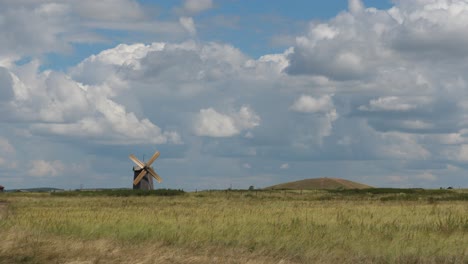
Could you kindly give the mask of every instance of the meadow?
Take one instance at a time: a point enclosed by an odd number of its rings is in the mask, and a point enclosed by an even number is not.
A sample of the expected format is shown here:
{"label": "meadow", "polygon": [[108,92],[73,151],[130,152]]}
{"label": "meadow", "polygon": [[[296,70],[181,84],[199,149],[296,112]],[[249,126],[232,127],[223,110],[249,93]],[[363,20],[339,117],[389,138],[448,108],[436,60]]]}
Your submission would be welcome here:
{"label": "meadow", "polygon": [[417,190],[375,189],[371,190],[341,191],[211,191],[192,193],[181,192],[174,195],[115,195],[111,193],[100,195],[82,192],[58,193],[0,193],[0,263],[230,263],[468,263],[468,193],[457,190]]}

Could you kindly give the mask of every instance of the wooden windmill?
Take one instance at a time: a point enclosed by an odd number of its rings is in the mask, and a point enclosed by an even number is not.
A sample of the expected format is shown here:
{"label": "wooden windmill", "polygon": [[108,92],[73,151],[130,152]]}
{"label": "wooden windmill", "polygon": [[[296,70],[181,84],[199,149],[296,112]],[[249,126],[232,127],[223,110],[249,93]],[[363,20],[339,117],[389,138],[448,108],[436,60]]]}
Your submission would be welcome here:
{"label": "wooden windmill", "polygon": [[136,158],[132,153],[129,157],[137,166],[133,167],[134,174],[133,189],[148,190],[153,190],[153,182],[151,176],[155,178],[159,183],[162,181],[161,177],[157,174],[151,166],[152,163],[159,157],[160,153],[159,151],[156,151],[152,157],[146,163],[142,162]]}

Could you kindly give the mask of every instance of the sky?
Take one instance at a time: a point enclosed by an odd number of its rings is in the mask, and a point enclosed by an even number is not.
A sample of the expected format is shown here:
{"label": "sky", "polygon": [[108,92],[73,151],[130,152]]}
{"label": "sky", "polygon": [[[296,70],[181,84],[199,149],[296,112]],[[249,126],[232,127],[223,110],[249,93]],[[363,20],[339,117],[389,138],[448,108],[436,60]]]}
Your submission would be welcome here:
{"label": "sky", "polygon": [[131,154],[147,161],[157,149],[162,155],[152,164],[164,181],[156,187],[189,190],[264,187],[284,182],[321,177],[343,178],[379,187],[468,188],[468,34],[468,0],[369,0],[291,1],[189,0],[175,1],[125,0],[82,1],[62,0],[2,0],[0,7],[0,184],[9,189],[47,186],[65,189],[131,187],[133,178]]}

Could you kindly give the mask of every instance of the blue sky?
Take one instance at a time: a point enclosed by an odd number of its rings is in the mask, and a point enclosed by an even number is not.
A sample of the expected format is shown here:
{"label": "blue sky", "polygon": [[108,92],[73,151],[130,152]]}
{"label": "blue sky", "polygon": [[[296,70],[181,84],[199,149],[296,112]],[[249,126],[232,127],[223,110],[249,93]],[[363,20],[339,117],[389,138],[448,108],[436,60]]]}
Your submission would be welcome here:
{"label": "blue sky", "polygon": [[[330,19],[340,12],[346,11],[349,3],[345,0],[315,1],[296,0],[286,4],[282,1],[222,1],[214,2],[212,8],[194,16],[206,25],[199,30],[199,41],[218,41],[233,44],[246,54],[254,58],[270,53],[280,52],[289,46],[282,43],[275,43],[274,39],[276,36],[297,34],[303,30],[309,21]],[[136,36],[124,30],[103,30],[99,33],[107,38],[106,43],[87,43],[81,44],[73,43],[73,51],[66,53],[49,53],[42,69],[65,70],[91,55],[112,47],[123,41],[130,43],[142,40],[159,41],[159,36]],[[138,1],[150,10],[154,8],[154,13],[148,15],[158,18],[177,20],[177,14],[174,10],[183,5],[183,1]],[[210,28],[205,24],[210,22],[213,17],[226,17],[226,23],[232,23],[232,26]],[[377,8],[391,8],[391,1],[373,0],[362,2],[369,6]]]}
{"label": "blue sky", "polygon": [[435,0],[427,1],[242,1],[187,0],[162,2],[125,0],[87,1],[3,1],[0,5],[0,89],[0,184],[10,188],[49,186],[62,188],[95,187],[131,187],[132,165],[127,154],[148,158],[156,149],[162,152],[154,167],[165,181],[158,187],[187,189],[264,187],[282,182],[318,177],[338,177],[383,187],[467,187],[468,149],[468,98],[466,77],[468,50],[467,26],[468,4],[464,1]]}

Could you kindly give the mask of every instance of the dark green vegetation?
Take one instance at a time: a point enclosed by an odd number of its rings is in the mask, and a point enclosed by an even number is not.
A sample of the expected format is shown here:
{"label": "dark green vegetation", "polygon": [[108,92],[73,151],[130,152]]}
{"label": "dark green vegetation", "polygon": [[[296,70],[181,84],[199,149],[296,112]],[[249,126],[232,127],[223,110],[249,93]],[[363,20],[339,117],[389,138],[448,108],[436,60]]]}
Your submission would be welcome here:
{"label": "dark green vegetation", "polygon": [[422,189],[418,188],[410,189],[384,188],[372,188],[370,189],[360,189],[338,190],[326,190],[336,199],[344,199],[348,198],[359,199],[378,199],[381,201],[426,201],[430,202],[445,201],[468,201],[468,193],[462,191],[442,189]]}
{"label": "dark green vegetation", "polygon": [[53,196],[71,197],[76,196],[86,196],[90,197],[97,196],[109,196],[118,197],[141,196],[173,196],[186,194],[183,190],[169,189],[144,190],[119,189],[114,190],[108,189],[110,190],[103,190],[91,191],[87,190],[83,191],[83,190],[68,191],[58,192],[51,192],[50,194]]}
{"label": "dark green vegetation", "polygon": [[63,191],[63,189],[54,188],[48,187],[37,187],[39,188],[34,188],[16,189],[7,190],[4,192],[48,192],[59,191]]}

